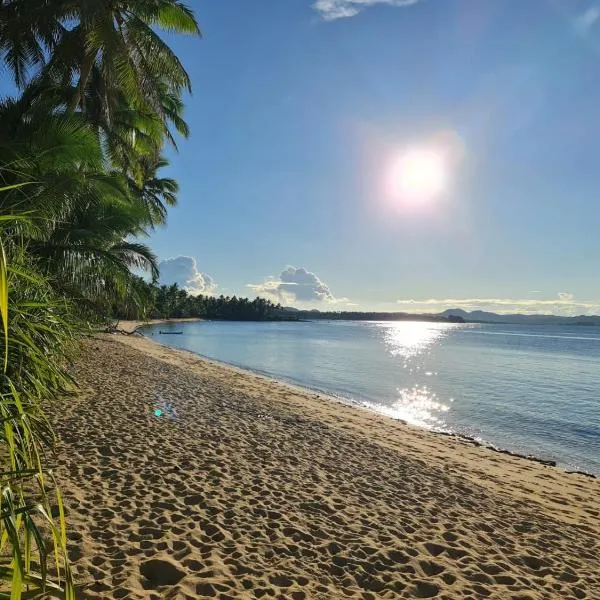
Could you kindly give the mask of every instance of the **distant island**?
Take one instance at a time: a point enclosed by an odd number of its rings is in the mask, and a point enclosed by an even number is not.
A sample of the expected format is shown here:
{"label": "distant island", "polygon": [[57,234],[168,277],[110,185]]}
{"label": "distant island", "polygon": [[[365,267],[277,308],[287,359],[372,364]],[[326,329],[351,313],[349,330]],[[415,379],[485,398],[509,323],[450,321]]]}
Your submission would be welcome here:
{"label": "distant island", "polygon": [[570,317],[544,314],[500,314],[478,310],[469,312],[462,309],[448,309],[440,313],[429,313],[381,312],[330,311],[308,310],[300,310],[293,307],[282,307],[281,312],[290,316],[283,320],[370,320],[393,321],[408,321],[412,320],[437,322],[499,324],[550,325],[591,326],[600,326],[600,315],[583,315]]}
{"label": "distant island", "polygon": [[292,307],[282,307],[283,320],[345,320],[420,321],[464,323],[514,324],[535,325],[600,326],[600,316],[594,315],[584,315],[569,317],[552,315],[501,314],[477,310],[468,312],[462,309],[448,309],[440,313],[373,312],[341,311],[321,311],[317,309],[303,310]]}
{"label": "distant island", "polygon": [[500,314],[478,310],[469,312],[462,309],[448,309],[438,315],[448,318],[461,318],[463,322],[482,323],[545,325],[600,326],[600,316],[596,315],[583,315],[570,317],[544,314]]}

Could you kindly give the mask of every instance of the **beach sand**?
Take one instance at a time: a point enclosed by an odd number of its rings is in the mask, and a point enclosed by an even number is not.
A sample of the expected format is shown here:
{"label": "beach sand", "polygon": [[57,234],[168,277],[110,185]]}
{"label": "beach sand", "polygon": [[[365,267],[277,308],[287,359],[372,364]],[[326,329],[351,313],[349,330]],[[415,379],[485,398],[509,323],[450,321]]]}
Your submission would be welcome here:
{"label": "beach sand", "polygon": [[105,335],[86,341],[74,371],[83,391],[79,397],[66,399],[56,430],[62,440],[57,471],[66,499],[71,554],[80,598],[269,598],[314,599],[435,598],[447,600],[485,598],[518,600],[578,598],[600,600],[600,481],[475,446],[467,440],[438,436],[359,409],[332,402],[319,395],[132,336]]}
{"label": "beach sand", "polygon": [[114,322],[118,331],[126,333],[133,333],[138,329],[144,326],[155,325],[166,325],[176,323],[181,323],[198,322],[203,320],[202,318],[190,317],[183,317],[185,318],[159,319],[137,320],[115,320]]}

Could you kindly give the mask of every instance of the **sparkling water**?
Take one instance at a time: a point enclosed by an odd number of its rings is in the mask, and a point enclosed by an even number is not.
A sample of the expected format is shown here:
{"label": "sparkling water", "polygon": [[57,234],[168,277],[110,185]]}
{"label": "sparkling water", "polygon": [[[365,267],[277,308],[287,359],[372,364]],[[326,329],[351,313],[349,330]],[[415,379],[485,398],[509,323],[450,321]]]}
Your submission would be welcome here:
{"label": "sparkling water", "polygon": [[[158,342],[183,348],[217,360],[247,368],[333,395],[422,427],[465,434],[487,443],[519,452],[556,460],[563,466],[600,474],[600,328],[577,326],[470,325],[418,322],[333,322],[329,321],[261,323],[205,321],[149,327],[144,332]],[[183,335],[160,336],[158,330],[183,330]]]}

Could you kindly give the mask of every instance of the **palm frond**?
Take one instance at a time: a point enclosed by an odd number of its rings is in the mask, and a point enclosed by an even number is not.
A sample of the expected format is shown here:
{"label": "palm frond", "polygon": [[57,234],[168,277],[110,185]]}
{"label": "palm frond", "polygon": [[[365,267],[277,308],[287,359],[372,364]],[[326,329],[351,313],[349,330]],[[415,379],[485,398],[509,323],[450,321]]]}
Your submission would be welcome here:
{"label": "palm frond", "polygon": [[201,35],[200,29],[193,11],[183,3],[171,0],[159,0],[151,10],[137,10],[136,15],[142,20],[150,25],[159,27],[168,31],[193,35]]}

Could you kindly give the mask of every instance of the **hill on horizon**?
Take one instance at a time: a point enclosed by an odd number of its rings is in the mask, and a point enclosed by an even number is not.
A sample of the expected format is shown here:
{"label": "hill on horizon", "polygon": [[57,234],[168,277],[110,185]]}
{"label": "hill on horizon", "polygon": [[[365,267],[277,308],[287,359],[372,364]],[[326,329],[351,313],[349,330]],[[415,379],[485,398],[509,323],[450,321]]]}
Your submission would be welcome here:
{"label": "hill on horizon", "polygon": [[[422,314],[414,314],[414,317],[422,318],[426,316],[430,319],[460,319],[466,322],[507,324],[550,325],[577,325],[600,326],[600,315],[593,315],[565,316],[546,314],[524,314],[520,313],[502,314],[480,310],[468,311],[458,308],[451,308],[438,313]],[[321,311],[317,309],[305,310],[290,306],[284,306],[282,311],[295,314],[299,313],[306,316],[313,315],[330,315],[334,312],[350,315],[354,314],[369,315],[395,315],[400,319],[410,318],[412,313],[387,311]]]}
{"label": "hill on horizon", "polygon": [[600,315],[595,315],[563,316],[547,314],[524,314],[520,313],[506,314],[501,314],[480,310],[468,311],[458,308],[453,309],[448,309],[440,313],[441,316],[450,317],[462,317],[465,321],[476,322],[498,323],[511,324],[542,324],[557,325],[561,324],[568,325],[596,325],[600,326]]}

